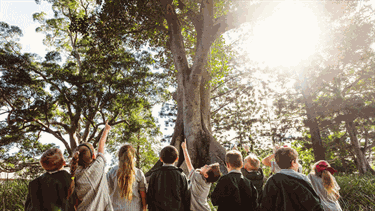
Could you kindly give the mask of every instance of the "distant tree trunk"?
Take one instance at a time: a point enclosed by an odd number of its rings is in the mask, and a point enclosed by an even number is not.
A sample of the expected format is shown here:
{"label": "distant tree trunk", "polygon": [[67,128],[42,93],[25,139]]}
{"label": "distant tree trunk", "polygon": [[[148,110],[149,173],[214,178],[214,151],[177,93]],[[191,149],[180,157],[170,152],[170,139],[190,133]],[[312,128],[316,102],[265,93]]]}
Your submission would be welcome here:
{"label": "distant tree trunk", "polygon": [[361,145],[357,137],[356,129],[354,125],[354,118],[351,118],[347,120],[345,124],[346,130],[348,131],[355,156],[357,167],[361,175],[365,174],[369,171],[371,174],[375,175],[375,172],[371,167],[368,161],[365,156],[364,152],[361,149]]}
{"label": "distant tree trunk", "polygon": [[313,149],[315,161],[324,160],[325,160],[325,149],[324,149],[321,137],[319,126],[317,122],[313,104],[311,95],[305,98],[305,102],[307,119],[307,125],[306,125],[310,130],[311,138]]}

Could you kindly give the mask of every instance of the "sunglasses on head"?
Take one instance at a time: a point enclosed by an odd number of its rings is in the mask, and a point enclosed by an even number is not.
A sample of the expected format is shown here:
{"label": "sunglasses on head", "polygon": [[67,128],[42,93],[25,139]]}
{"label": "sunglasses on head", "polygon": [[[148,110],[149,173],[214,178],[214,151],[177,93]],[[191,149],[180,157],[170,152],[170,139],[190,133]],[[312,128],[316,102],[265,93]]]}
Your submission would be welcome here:
{"label": "sunglasses on head", "polygon": [[81,144],[77,147],[83,146],[87,147],[89,149],[91,157],[90,155],[91,158],[93,155],[93,153],[91,148],[87,143],[83,143]]}

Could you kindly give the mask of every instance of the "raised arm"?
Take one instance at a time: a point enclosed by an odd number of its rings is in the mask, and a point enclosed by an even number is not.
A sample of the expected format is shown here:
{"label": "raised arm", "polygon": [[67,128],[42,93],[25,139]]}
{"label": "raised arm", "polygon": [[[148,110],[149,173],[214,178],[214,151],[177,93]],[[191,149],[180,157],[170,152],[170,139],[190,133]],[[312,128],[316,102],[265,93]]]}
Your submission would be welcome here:
{"label": "raised arm", "polygon": [[271,161],[274,157],[274,154],[272,154],[268,156],[262,160],[262,164],[264,164],[266,166],[271,167]]}
{"label": "raised arm", "polygon": [[186,146],[186,141],[185,141],[183,142],[182,142],[181,146],[183,150],[186,164],[188,168],[188,171],[190,172],[195,169],[193,167],[191,163],[191,162]]}
{"label": "raised arm", "polygon": [[271,167],[271,161],[275,156],[275,152],[281,147],[277,145],[276,144],[273,150],[273,154],[272,154],[268,156],[262,160],[262,164],[267,165],[265,166]]}
{"label": "raised arm", "polygon": [[98,151],[99,152],[103,154],[104,154],[104,149],[106,140],[108,133],[111,128],[110,124],[109,126],[108,124],[108,120],[107,120],[105,125],[105,129],[104,129],[103,133],[99,142]]}

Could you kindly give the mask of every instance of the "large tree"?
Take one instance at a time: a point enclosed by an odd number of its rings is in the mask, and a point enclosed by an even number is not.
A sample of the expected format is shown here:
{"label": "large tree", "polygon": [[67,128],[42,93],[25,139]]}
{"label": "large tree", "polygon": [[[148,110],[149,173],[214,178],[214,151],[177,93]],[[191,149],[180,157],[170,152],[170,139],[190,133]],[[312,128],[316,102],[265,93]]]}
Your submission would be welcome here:
{"label": "large tree", "polygon": [[[38,55],[23,53],[16,40],[22,33],[18,28],[1,22],[0,77],[0,97],[2,113],[6,118],[2,120],[0,127],[1,140],[0,145],[2,149],[15,143],[30,140],[34,143],[38,143],[41,133],[47,133],[63,143],[67,151],[67,155],[71,155],[76,146],[83,142],[91,142],[95,147],[98,142],[101,132],[101,127],[108,118],[110,125],[121,128],[119,135],[112,134],[115,139],[124,142],[142,129],[151,136],[157,133],[151,111],[152,104],[157,103],[158,93],[163,94],[162,75],[151,72],[150,66],[154,63],[150,54],[145,51],[134,52],[129,44],[110,31],[103,30],[95,1],[65,1],[51,1],[54,17],[48,19],[43,12],[34,14],[33,18],[41,24],[37,31],[47,34],[44,42],[50,50],[43,60]],[[20,166],[12,169],[20,169],[24,163],[13,161]],[[12,156],[5,153],[2,159],[10,159]],[[31,144],[29,151],[35,150]],[[5,167],[0,170],[11,170]]]}
{"label": "large tree", "polygon": [[[117,0],[115,1],[104,1],[103,13],[109,16],[112,24],[111,28],[116,28],[120,34],[130,34],[141,45],[148,45],[172,59],[177,83],[176,98],[178,112],[171,144],[178,148],[181,153],[180,143],[186,139],[192,162],[195,167],[200,167],[204,164],[218,162],[222,165],[221,171],[226,172],[224,161],[225,150],[212,136],[210,107],[211,89],[209,82],[212,78],[208,64],[208,59],[213,43],[220,42],[224,33],[237,27],[246,22],[254,22],[276,5],[267,2],[221,1],[206,0],[202,1],[180,1],[164,0],[159,1]],[[182,165],[183,157],[178,164]]]}

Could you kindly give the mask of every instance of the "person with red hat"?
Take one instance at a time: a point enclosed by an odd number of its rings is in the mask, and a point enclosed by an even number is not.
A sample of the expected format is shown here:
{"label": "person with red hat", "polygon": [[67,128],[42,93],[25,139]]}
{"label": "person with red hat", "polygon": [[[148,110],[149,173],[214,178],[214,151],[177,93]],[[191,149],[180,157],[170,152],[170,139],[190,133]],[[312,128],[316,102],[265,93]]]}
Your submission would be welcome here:
{"label": "person with red hat", "polygon": [[329,165],[327,161],[322,160],[315,163],[312,167],[312,171],[308,176],[314,189],[320,198],[325,211],[340,211],[342,210],[339,204],[338,200],[340,196],[339,191],[340,188],[337,183],[333,175],[337,171]]}

